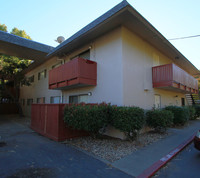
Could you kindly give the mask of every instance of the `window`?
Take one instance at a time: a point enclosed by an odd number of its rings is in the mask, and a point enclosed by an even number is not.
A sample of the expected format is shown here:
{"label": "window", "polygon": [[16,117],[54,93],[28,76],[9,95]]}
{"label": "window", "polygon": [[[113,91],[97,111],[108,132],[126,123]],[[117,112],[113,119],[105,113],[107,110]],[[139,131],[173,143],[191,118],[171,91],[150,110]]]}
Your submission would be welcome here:
{"label": "window", "polygon": [[40,97],[42,98],[37,98],[37,103],[40,104],[44,104],[45,102],[45,97]]}
{"label": "window", "polygon": [[52,66],[52,69],[59,67],[62,63],[63,62],[60,62]]}
{"label": "window", "polygon": [[33,83],[34,81],[34,75],[33,75],[27,79],[30,81],[28,82]]}
{"label": "window", "polygon": [[69,96],[69,103],[77,104],[82,102],[87,103],[88,103],[88,95],[76,95],[72,96]]}
{"label": "window", "polygon": [[185,98],[181,98],[181,105],[184,106],[185,106]]}
{"label": "window", "polygon": [[51,97],[50,98],[50,103],[53,104],[61,103],[61,97],[59,96],[53,96]]}
{"label": "window", "polygon": [[46,69],[38,73],[38,80],[40,80],[46,78]]}
{"label": "window", "polygon": [[90,60],[90,50],[88,50],[84,52],[80,54],[79,53],[79,57]]}
{"label": "window", "polygon": [[69,96],[69,103],[74,104],[78,104],[78,96]]}
{"label": "window", "polygon": [[90,60],[90,50],[87,50],[81,53],[76,56],[72,57],[71,60],[72,60],[78,57]]}
{"label": "window", "polygon": [[31,106],[32,102],[33,104],[33,99],[27,99],[27,106]]}

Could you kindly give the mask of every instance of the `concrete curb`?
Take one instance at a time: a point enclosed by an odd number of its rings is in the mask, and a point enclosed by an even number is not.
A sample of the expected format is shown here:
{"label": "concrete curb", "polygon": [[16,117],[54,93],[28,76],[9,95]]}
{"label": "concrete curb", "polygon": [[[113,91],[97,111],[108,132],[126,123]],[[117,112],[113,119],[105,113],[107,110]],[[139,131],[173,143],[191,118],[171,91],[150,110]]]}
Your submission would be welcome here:
{"label": "concrete curb", "polygon": [[142,172],[139,176],[136,177],[138,178],[147,178],[152,176],[162,167],[175,156],[181,151],[190,143],[193,141],[195,134],[196,136],[196,131],[192,136],[185,141],[177,147],[171,151],[165,156],[163,157],[148,168]]}

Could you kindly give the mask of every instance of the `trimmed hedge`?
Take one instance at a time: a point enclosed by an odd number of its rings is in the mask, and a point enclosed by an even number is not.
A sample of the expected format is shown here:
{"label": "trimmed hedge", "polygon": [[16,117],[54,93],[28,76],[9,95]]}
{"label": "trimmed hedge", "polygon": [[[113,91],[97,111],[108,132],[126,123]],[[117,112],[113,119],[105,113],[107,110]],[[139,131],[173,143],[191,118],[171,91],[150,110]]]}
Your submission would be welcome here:
{"label": "trimmed hedge", "polygon": [[196,111],[194,107],[192,106],[186,106],[187,110],[188,108],[189,114],[189,119],[191,120],[195,120],[197,118],[196,115]]}
{"label": "trimmed hedge", "polygon": [[137,134],[139,130],[141,130],[145,123],[144,110],[138,107],[112,107],[111,114],[111,121],[112,121],[111,125],[120,130],[124,132],[130,137],[135,137]]}
{"label": "trimmed hedge", "polygon": [[166,110],[149,110],[151,111],[147,111],[146,116],[146,122],[149,127],[153,128],[157,131],[161,132],[166,131],[167,127],[170,127],[173,123],[174,114],[170,111]]}
{"label": "trimmed hedge", "polygon": [[176,125],[183,125],[188,121],[190,116],[189,109],[186,107],[171,106],[167,106],[166,108],[165,106],[165,110],[171,111],[174,115],[173,124]]}
{"label": "trimmed hedge", "polygon": [[194,106],[195,110],[195,118],[199,118],[200,116],[200,105],[196,105]]}
{"label": "trimmed hedge", "polygon": [[64,111],[64,120],[67,124],[67,125],[72,127],[72,128],[80,130],[84,130],[90,132],[94,134],[98,134],[100,129],[106,126],[108,126],[107,125],[109,121],[109,111],[110,105],[108,105],[104,103],[96,105],[87,105],[83,103],[81,104],[76,104],[66,105]]}
{"label": "trimmed hedge", "polygon": [[69,104],[65,106],[64,113],[64,120],[68,126],[78,130],[84,130],[89,132],[94,135],[98,135],[102,131],[103,133],[105,126],[110,125],[120,130],[126,134],[130,137],[134,138],[143,127],[146,121],[149,127],[154,128],[158,131],[165,131],[168,126],[175,125],[184,125],[189,119],[194,119],[200,116],[200,106],[196,106],[194,111],[194,107],[188,107],[168,106],[164,108],[166,109],[161,110],[157,110],[147,111],[146,118],[142,108],[136,107],[122,107],[112,106],[109,104],[101,103],[103,104],[87,104],[81,103],[83,104]]}
{"label": "trimmed hedge", "polygon": [[69,126],[75,129],[88,131],[89,132],[95,135],[99,134],[100,129],[104,128],[108,125],[110,125],[126,133],[129,137],[133,137],[138,134],[137,133],[143,126],[145,122],[144,111],[144,110],[138,107],[123,107],[111,106],[108,104],[103,103],[101,104],[92,105],[90,104],[74,104],[66,105],[64,111],[64,120],[68,126]]}

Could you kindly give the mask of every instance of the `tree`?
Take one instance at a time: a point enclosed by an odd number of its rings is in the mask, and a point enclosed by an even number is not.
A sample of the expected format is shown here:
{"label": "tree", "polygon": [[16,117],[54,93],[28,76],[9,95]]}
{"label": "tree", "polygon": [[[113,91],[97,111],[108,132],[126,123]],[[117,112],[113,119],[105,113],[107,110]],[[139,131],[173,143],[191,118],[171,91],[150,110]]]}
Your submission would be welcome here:
{"label": "tree", "polygon": [[31,40],[32,40],[29,35],[28,36],[24,30],[20,30],[15,27],[15,29],[14,27],[10,33],[15,35],[18,36]]}
{"label": "tree", "polygon": [[0,24],[0,30],[3,31],[7,32],[7,26],[4,24]]}
{"label": "tree", "polygon": [[[28,59],[24,59],[13,56],[6,55],[4,54],[0,54],[0,91],[1,95],[8,96],[15,102],[18,108],[20,116],[23,116],[23,112],[19,101],[19,96],[20,84],[29,85],[30,85],[30,82],[29,81],[22,72],[25,68],[26,69],[31,62],[32,61]],[[21,37],[26,38],[31,40],[30,36],[26,34],[27,33],[23,30],[20,30],[14,27],[10,33]],[[0,30],[3,31],[7,32],[7,26],[4,24],[0,24]],[[13,92],[10,90],[11,86],[14,90],[14,92]]]}

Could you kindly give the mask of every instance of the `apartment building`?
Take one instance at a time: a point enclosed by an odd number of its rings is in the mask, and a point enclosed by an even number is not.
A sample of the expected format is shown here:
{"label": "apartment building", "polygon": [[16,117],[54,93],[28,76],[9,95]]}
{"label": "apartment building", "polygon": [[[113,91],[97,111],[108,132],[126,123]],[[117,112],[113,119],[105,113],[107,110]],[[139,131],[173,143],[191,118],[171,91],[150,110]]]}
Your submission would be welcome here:
{"label": "apartment building", "polygon": [[36,64],[33,63],[26,72],[26,76],[32,80],[32,86],[21,86],[20,93],[20,98],[25,115],[30,115],[32,103],[78,103],[82,102],[89,103],[99,103],[104,102],[122,106],[138,106],[148,110],[153,107],[160,108],[169,105],[176,105],[178,106],[187,105],[185,94],[198,93],[198,81],[193,77],[199,74],[199,70],[194,66],[164,37],[125,0],[92,22],[68,39],[63,42],[54,49],[40,62]]}

